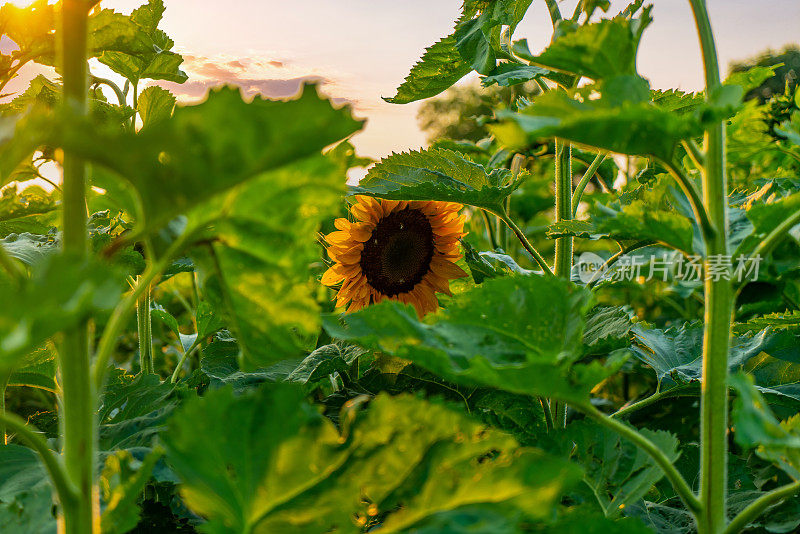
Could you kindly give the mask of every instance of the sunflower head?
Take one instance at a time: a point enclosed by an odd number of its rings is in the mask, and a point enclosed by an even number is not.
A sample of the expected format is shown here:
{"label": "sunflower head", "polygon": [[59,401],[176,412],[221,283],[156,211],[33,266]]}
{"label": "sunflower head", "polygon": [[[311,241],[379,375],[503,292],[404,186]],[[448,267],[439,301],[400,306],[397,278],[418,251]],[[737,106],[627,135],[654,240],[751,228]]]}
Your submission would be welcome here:
{"label": "sunflower head", "polygon": [[337,307],[349,305],[347,311],[352,312],[374,303],[390,299],[413,305],[420,317],[439,308],[435,292],[450,294],[449,280],[467,275],[455,262],[462,257],[459,251],[459,239],[465,235],[463,231],[464,217],[459,214],[461,204],[432,201],[388,201],[358,195],[351,211],[354,221],[343,218],[335,219],[336,230],[326,236],[328,255],[334,263],[322,276],[322,284],[333,286],[342,283],[337,295]]}

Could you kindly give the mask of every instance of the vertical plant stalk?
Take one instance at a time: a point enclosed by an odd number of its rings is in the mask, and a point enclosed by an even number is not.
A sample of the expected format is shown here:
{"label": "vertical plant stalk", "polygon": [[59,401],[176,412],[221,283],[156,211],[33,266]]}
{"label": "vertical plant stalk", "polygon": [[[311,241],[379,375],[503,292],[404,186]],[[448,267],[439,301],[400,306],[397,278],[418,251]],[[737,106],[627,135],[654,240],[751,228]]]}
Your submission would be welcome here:
{"label": "vertical plant stalk", "polygon": [[151,287],[149,284],[137,301],[137,318],[139,349],[140,363],[140,367],[142,375],[154,373],[153,349],[152,338],[151,295]]}
{"label": "vertical plant stalk", "polygon": [[[77,499],[62,500],[62,515],[59,519],[59,531],[68,534],[85,534],[99,531],[99,499],[93,483],[96,444],[95,399],[90,370],[88,323],[83,323],[64,333],[60,354],[60,370],[63,413],[61,414],[64,462],[70,482],[77,488]],[[87,61],[87,33],[88,3],[83,0],[64,0],[61,4],[61,45],[63,60],[64,101],[68,112],[80,116],[87,115],[88,72]],[[63,251],[77,262],[87,261],[86,169],[84,160],[65,150],[63,165]]]}
{"label": "vertical plant stalk", "polygon": [[[701,411],[700,499],[703,504],[697,527],[701,533],[718,534],[724,530],[726,522],[726,510],[728,401],[727,376],[733,294],[730,280],[714,280],[706,275],[705,286],[705,329],[704,333]],[[703,170],[703,200],[715,231],[706,244],[706,274],[711,256],[728,254],[727,231],[727,189],[725,165],[725,124],[721,121],[707,128],[705,136],[705,164]],[[716,50],[707,10],[704,0],[689,0],[695,18],[703,55],[707,98],[714,94],[721,84]]]}
{"label": "vertical plant stalk", "polygon": [[7,432],[6,423],[4,418],[6,414],[5,399],[5,395],[8,383],[13,371],[10,370],[6,371],[0,372],[0,445],[7,445]]}
{"label": "vertical plant stalk", "polygon": [[[572,194],[571,146],[559,139],[555,139],[555,223],[573,219]],[[555,246],[554,272],[556,276],[569,280],[571,276],[573,257],[573,236],[564,236],[556,239]],[[556,428],[565,428],[567,408],[565,403],[552,401],[553,418],[555,422]]]}

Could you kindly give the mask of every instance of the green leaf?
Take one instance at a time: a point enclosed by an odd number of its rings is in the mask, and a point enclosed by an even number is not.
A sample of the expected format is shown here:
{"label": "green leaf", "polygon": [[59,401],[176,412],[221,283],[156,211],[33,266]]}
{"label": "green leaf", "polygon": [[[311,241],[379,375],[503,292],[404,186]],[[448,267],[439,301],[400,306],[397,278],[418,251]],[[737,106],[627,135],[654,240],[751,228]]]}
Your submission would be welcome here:
{"label": "green leaf", "polygon": [[57,534],[57,524],[54,509],[52,492],[48,487],[36,490],[24,491],[7,501],[0,502],[0,523],[7,532],[47,534]]}
{"label": "green leaf", "polygon": [[8,255],[19,260],[30,267],[41,261],[48,256],[58,252],[60,248],[60,244],[54,235],[39,235],[24,233],[22,234],[11,234],[0,240],[0,245]]}
{"label": "green leaf", "polygon": [[[775,332],[765,329],[760,332],[735,337],[732,341],[728,359],[730,372],[741,370],[753,373],[757,377],[759,390],[777,402],[786,402],[795,406],[800,400],[800,392],[796,386],[800,378],[800,368],[796,365],[800,360],[800,352],[797,348],[797,335],[789,330]],[[659,382],[659,392],[669,392],[674,390],[699,387],[702,377],[702,349],[703,329],[701,325],[683,325],[665,330],[649,329],[636,324],[632,330],[635,337],[634,356],[653,368]]]}
{"label": "green leaf", "polygon": [[117,131],[99,132],[81,129],[61,139],[68,148],[88,159],[105,166],[130,181],[139,193],[145,225],[153,231],[177,215],[263,172],[275,169],[319,152],[323,147],[356,131],[363,124],[351,117],[349,108],[334,109],[328,100],[319,97],[313,89],[306,88],[297,99],[289,101],[274,101],[257,98],[249,103],[243,101],[238,89],[229,87],[215,90],[203,104],[176,108],[172,118],[160,123],[158,128],[148,128],[137,134]]}
{"label": "green leaf", "polygon": [[774,76],[777,65],[770,66],[756,66],[743,70],[738,70],[731,72],[729,76],[725,79],[725,85],[737,85],[743,88],[745,93],[750,91],[760,86],[766,81]]}
{"label": "green leaf", "polygon": [[135,84],[144,79],[166,80],[178,83],[184,83],[189,77],[179,68],[184,59],[178,54],[171,51],[174,43],[158,26],[165,10],[163,0],[149,0],[147,4],[143,5],[132,12],[131,16],[118,21],[121,32],[123,27],[128,40],[136,46],[120,47],[105,46],[101,48],[106,51],[99,57],[99,61]]}
{"label": "green leaf", "polygon": [[488,75],[481,78],[481,83],[483,87],[488,87],[496,84],[500,86],[507,87],[524,83],[535,79],[549,72],[549,71],[538,67],[513,63],[501,63]]}
{"label": "green leaf", "polygon": [[403,104],[434,96],[449,88],[474,69],[483,74],[488,74],[493,71],[496,65],[496,52],[500,47],[501,26],[508,26],[511,34],[524,16],[532,0],[497,0],[492,2],[464,2],[462,15],[457,22],[454,32],[438,41],[426,50],[422,57],[413,67],[392,98],[384,98],[388,103]]}
{"label": "green leaf", "polygon": [[152,447],[154,438],[162,431],[167,420],[178,404],[174,394],[175,386],[167,382],[162,383],[157,375],[140,375],[134,376],[126,373],[121,369],[112,369],[102,397],[98,417],[100,422],[99,443],[100,449],[108,451],[116,449],[140,447]]}
{"label": "green leaf", "polygon": [[548,431],[546,420],[541,403],[536,399],[526,395],[521,395],[495,389],[481,389],[470,396],[473,413],[481,418],[485,423],[510,433],[522,444],[527,446],[536,444]]}
{"label": "green leaf", "polygon": [[454,34],[441,39],[426,49],[421,59],[412,68],[405,80],[398,88],[395,96],[390,98],[383,97],[386,102],[397,104],[404,104],[437,95],[457,82],[472,70],[470,64],[463,60],[456,45],[456,39]]}
{"label": "green leaf", "polygon": [[323,156],[316,156],[265,174],[229,193],[213,205],[204,207],[192,215],[193,219],[207,220],[217,238],[211,245],[193,250],[192,256],[201,268],[201,281],[209,301],[238,339],[242,352],[240,364],[243,370],[263,368],[279,360],[300,357],[313,348],[320,323],[317,299],[318,283],[309,276],[308,265],[319,259],[319,250],[315,242],[321,221],[339,213],[345,180],[338,165]]}
{"label": "green leaf", "polygon": [[[569,425],[563,435],[558,437],[564,453],[568,454],[584,468],[584,481],[591,489],[606,516],[613,518],[618,517],[626,507],[642,498],[663,476],[663,472],[648,454],[616,433],[593,422],[579,421]],[[644,429],[639,431],[652,442],[673,462],[679,458],[678,439],[670,433],[661,431],[655,432]]]}
{"label": "green leaf", "polygon": [[10,502],[17,496],[26,491],[36,491],[46,489],[50,494],[50,485],[47,473],[36,452],[27,447],[14,444],[0,445],[0,502]]}
{"label": "green leaf", "polygon": [[607,354],[612,351],[630,346],[630,331],[633,326],[632,313],[621,307],[605,306],[598,306],[590,311],[587,316],[583,339],[586,354]]}
{"label": "green leaf", "polygon": [[527,46],[515,46],[514,53],[523,52],[520,56],[536,65],[549,69],[599,80],[621,75],[636,75],[636,55],[642,32],[651,21],[650,13],[652,6],[646,6],[638,19],[628,18],[622,15],[594,23],[577,26],[571,31],[558,37],[538,56],[528,56],[526,52]]}
{"label": "green leaf", "polygon": [[747,219],[752,223],[753,229],[751,234],[744,238],[734,254],[734,258],[744,253],[748,255],[753,252],[760,242],[788,218],[800,210],[800,192],[791,195],[765,202],[753,202],[746,212]]}
{"label": "green leaf", "polygon": [[0,312],[0,368],[15,367],[26,354],[36,349],[55,334],[80,323],[99,313],[112,310],[117,304],[122,288],[121,284],[105,264],[86,264],[69,257],[55,254],[33,265],[31,278],[24,280],[20,287],[0,285],[0,302],[4,303]]}
{"label": "green leaf", "polygon": [[[671,160],[678,143],[684,139],[696,137],[703,132],[699,121],[693,117],[682,116],[648,103],[649,87],[645,80],[637,76],[618,76],[594,85],[580,88],[568,94],[564,91],[549,91],[536,97],[534,103],[517,113],[502,110],[496,114],[502,123],[491,125],[490,129],[504,146],[511,148],[523,148],[533,140],[557,137],[583,145],[629,155],[654,156],[664,160]],[[600,98],[589,98],[593,92],[600,92]]]}
{"label": "green leaf", "polygon": [[139,522],[141,509],[138,503],[141,494],[152,473],[156,463],[164,453],[157,451],[149,453],[144,461],[140,462],[133,457],[130,452],[122,450],[113,453],[107,456],[104,467],[100,476],[100,485],[103,492],[103,499],[106,505],[101,517],[102,534],[125,534],[135,528]]}
{"label": "green leaf", "polygon": [[501,276],[512,275],[528,275],[535,274],[534,271],[528,270],[521,267],[508,255],[501,252],[491,252],[485,251],[479,252],[467,242],[463,242],[465,257],[465,262],[469,268],[473,278],[476,284],[481,284],[484,280]]}
{"label": "green leaf", "polygon": [[211,387],[215,389],[225,386],[230,386],[237,392],[250,389],[265,382],[283,381],[301,364],[302,360],[296,359],[282,360],[269,367],[249,372],[241,371],[238,363],[240,350],[237,344],[224,330],[216,334],[214,341],[204,348],[201,361],[201,371],[210,378]]}
{"label": "green leaf", "polygon": [[138,111],[142,120],[143,128],[147,128],[169,119],[171,116],[176,103],[176,99],[174,95],[168,91],[157,86],[150,86],[143,91],[138,99]]}
{"label": "green leaf", "polygon": [[771,411],[766,401],[754,385],[752,378],[742,373],[730,377],[730,383],[737,393],[733,409],[733,417],[735,440],[746,449],[755,449],[759,456],[776,464],[795,480],[800,479],[800,415],[795,415],[785,421],[779,421]]}
{"label": "green leaf", "polygon": [[43,234],[47,232],[54,221],[54,213],[57,208],[56,198],[39,187],[30,186],[21,191],[17,191],[17,184],[11,184],[4,188],[0,189],[0,238],[4,238],[13,233],[26,233]]}
{"label": "green leaf", "polygon": [[616,200],[604,205],[596,202],[590,209],[590,219],[581,221],[575,220],[556,223],[548,227],[547,236],[554,239],[567,234],[588,239],[612,239],[616,241],[643,242],[659,243],[689,255],[696,253],[695,238],[699,231],[692,222],[690,207],[688,216],[682,209],[685,197],[671,185],[673,181],[665,175],[659,175],[653,186],[643,186],[622,195]]}
{"label": "green leaf", "polygon": [[527,276],[497,278],[487,281],[454,299],[449,308],[436,316],[432,324],[420,323],[412,309],[395,302],[382,303],[342,317],[341,326],[335,317],[325,317],[324,326],[333,337],[349,341],[411,361],[454,383],[493,387],[517,393],[552,397],[578,404],[588,402],[589,391],[622,364],[621,354],[614,354],[605,365],[597,361],[587,364],[574,364],[581,355],[583,322],[591,300],[589,291],[553,277]]}
{"label": "green leaf", "polygon": [[55,352],[50,346],[33,351],[28,354],[17,364],[9,378],[8,386],[24,386],[42,389],[54,393],[58,390],[56,379],[57,365]]}
{"label": "green leaf", "polygon": [[306,357],[302,362],[285,380],[305,384],[317,382],[326,378],[335,372],[346,373],[352,364],[361,356],[368,352],[356,346],[340,344],[328,344],[317,349]]}
{"label": "green leaf", "polygon": [[454,202],[480,207],[498,212],[503,210],[503,201],[520,186],[522,177],[512,178],[510,171],[506,169],[493,169],[489,171],[481,165],[473,162],[457,152],[444,149],[429,149],[391,155],[376,164],[351,192],[355,194],[360,194],[395,200],[432,200]]}
{"label": "green leaf", "polygon": [[463,59],[470,62],[470,68],[482,74],[487,74],[496,68],[496,58],[491,41],[496,39],[496,35],[492,35],[492,28],[487,26],[483,16],[475,19],[463,21],[457,26],[454,35],[456,42],[456,48]]}
{"label": "green leaf", "polygon": [[[357,414],[352,402],[341,415],[342,433],[304,402],[302,391],[286,384],[270,384],[252,393],[234,396],[229,389],[218,390],[187,404],[173,421],[164,439],[169,461],[184,482],[181,491],[187,505],[210,520],[201,528],[207,533],[356,531],[372,517],[381,516],[382,531],[402,532],[438,513],[468,505],[496,503],[511,506],[533,517],[546,517],[565,486],[575,480],[577,472],[564,462],[518,445],[511,437],[489,430],[454,410],[405,395],[376,397],[364,414]],[[197,447],[197,433],[207,436],[203,447]]]}

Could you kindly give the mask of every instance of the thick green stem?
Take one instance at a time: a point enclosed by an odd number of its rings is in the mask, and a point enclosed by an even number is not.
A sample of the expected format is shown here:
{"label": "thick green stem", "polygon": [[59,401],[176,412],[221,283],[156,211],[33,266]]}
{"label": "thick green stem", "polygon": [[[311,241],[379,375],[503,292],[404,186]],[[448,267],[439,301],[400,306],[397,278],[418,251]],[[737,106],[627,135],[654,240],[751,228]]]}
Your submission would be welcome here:
{"label": "thick green stem", "polygon": [[634,429],[615,419],[608,417],[589,403],[576,407],[593,418],[599,423],[632,442],[646,452],[662,469],[678,495],[689,510],[696,515],[702,508],[702,504],[695,495],[685,480],[666,455],[653,443]]}
{"label": "thick green stem", "polygon": [[[560,139],[555,139],[555,223],[573,219],[572,194],[571,146]],[[556,238],[555,248],[554,273],[559,277],[570,281],[573,261],[573,247],[574,237],[569,235]],[[566,422],[567,408],[566,404],[555,401],[552,405],[556,428],[565,428]]]}
{"label": "thick green stem", "polygon": [[[557,139],[555,145],[555,223],[573,219],[572,198],[572,193],[571,146]],[[555,246],[555,262],[554,269],[556,276],[570,280],[573,258],[573,246],[574,236],[566,235],[556,239]]]}
{"label": "thick green stem", "polygon": [[756,500],[749,505],[734,518],[724,531],[724,534],[737,534],[743,531],[747,525],[760,516],[769,507],[788,497],[792,497],[800,493],[800,481],[796,481],[775,489],[767,493]]}
{"label": "thick green stem", "polygon": [[151,298],[151,288],[148,286],[142,293],[137,302],[137,320],[140,362],[140,369],[142,374],[154,374],[154,369],[152,337]]}
{"label": "thick green stem", "polygon": [[[725,529],[726,517],[728,399],[727,377],[733,295],[731,283],[722,276],[717,280],[708,275],[711,257],[728,254],[727,231],[727,186],[725,166],[725,124],[721,121],[707,128],[705,136],[705,165],[703,171],[703,199],[711,223],[716,231],[706,242],[705,317],[701,411],[700,499],[703,505],[698,521],[698,530],[703,534],[719,534]],[[707,96],[714,94],[721,84],[715,44],[704,0],[690,0],[702,48]]]}
{"label": "thick green stem", "polygon": [[[68,477],[78,490],[76,499],[62,502],[61,531],[67,534],[85,534],[99,531],[99,498],[93,482],[96,443],[95,398],[90,375],[88,324],[83,323],[64,333],[60,352],[60,381],[63,411],[61,418],[63,430],[63,454]],[[61,5],[61,35],[63,55],[62,67],[65,103],[70,113],[80,117],[87,115],[88,105],[87,29],[88,5],[84,0],[64,0]],[[85,261],[87,255],[86,170],[84,161],[66,150],[63,165],[63,251],[79,262]]]}

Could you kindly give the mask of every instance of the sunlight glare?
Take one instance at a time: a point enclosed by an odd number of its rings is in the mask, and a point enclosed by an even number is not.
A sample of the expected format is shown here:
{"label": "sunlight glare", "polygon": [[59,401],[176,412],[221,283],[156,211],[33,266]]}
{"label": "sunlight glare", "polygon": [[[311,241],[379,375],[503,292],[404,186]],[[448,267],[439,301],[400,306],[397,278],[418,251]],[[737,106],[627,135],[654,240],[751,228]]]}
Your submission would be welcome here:
{"label": "sunlight glare", "polygon": [[38,0],[9,0],[8,3],[12,4],[17,7],[21,8],[25,8],[28,7]]}

